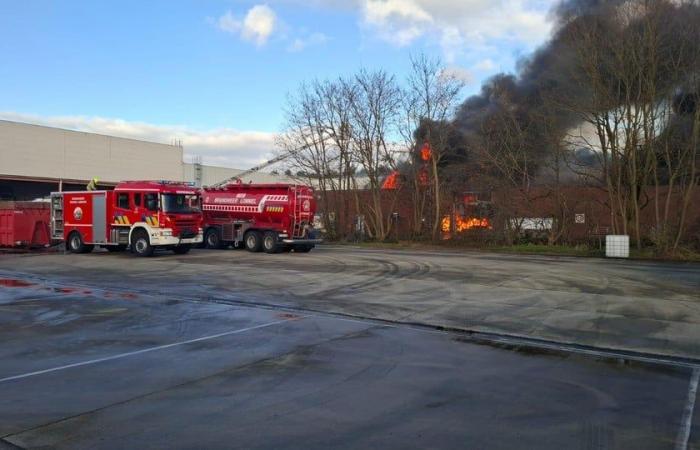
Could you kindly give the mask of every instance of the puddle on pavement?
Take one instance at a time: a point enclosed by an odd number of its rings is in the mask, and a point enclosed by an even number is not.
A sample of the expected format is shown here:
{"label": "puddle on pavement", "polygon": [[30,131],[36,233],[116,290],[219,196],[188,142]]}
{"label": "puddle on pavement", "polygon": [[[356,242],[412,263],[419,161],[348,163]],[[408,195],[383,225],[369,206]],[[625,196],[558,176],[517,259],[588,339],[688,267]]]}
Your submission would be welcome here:
{"label": "puddle on pavement", "polygon": [[47,288],[47,290],[50,290],[54,292],[70,294],[75,293],[79,290],[75,288],[59,287],[54,287],[52,288]]}
{"label": "puddle on pavement", "polygon": [[297,320],[301,318],[299,315],[291,313],[279,313],[275,315],[278,317],[278,318],[290,320]]}
{"label": "puddle on pavement", "polygon": [[[40,286],[36,283],[14,278],[0,278],[0,287],[15,288],[37,288],[44,291],[63,294],[77,294],[85,296],[90,296],[94,295],[93,290],[80,287],[67,287],[45,286]],[[137,294],[129,292],[122,293],[112,292],[107,292],[103,294],[103,298],[119,298],[129,300],[133,300],[139,297]]]}
{"label": "puddle on pavement", "polygon": [[5,287],[12,287],[17,288],[26,287],[30,287],[35,285],[35,283],[28,282],[23,280],[15,279],[0,278],[0,286]]}

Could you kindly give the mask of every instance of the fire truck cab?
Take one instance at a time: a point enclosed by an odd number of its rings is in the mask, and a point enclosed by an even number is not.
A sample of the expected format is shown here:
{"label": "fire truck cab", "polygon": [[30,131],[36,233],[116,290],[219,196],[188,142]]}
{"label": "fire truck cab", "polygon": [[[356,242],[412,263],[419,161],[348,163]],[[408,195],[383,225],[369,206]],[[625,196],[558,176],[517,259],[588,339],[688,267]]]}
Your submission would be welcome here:
{"label": "fire truck cab", "polygon": [[129,247],[138,256],[151,256],[157,247],[168,249],[178,254],[187,253],[191,247],[203,241],[199,191],[192,186],[180,182],[158,181],[126,181],[118,184],[113,191],[55,192],[51,194],[51,230],[53,239],[66,242],[67,249],[74,253],[86,253],[92,251],[95,245],[100,245],[110,251],[122,251]]}

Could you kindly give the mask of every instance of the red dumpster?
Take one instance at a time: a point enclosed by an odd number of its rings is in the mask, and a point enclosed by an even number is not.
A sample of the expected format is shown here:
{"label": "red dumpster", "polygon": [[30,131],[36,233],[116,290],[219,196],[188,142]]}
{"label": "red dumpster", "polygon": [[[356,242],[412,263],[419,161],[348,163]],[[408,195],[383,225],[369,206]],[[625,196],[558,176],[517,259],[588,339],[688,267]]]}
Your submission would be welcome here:
{"label": "red dumpster", "polygon": [[50,206],[48,202],[0,202],[0,247],[35,247],[48,246],[50,242]]}

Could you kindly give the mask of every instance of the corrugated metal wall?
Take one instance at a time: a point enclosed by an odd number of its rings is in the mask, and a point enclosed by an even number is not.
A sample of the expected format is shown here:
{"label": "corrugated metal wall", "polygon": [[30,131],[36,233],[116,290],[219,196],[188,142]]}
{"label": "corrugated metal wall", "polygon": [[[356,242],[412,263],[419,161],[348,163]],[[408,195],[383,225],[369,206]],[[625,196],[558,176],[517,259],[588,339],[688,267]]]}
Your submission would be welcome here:
{"label": "corrugated metal wall", "polygon": [[[201,170],[197,178],[195,164],[183,162],[183,147],[136,140],[0,120],[0,178],[11,179],[21,176],[33,181],[65,180],[89,180],[95,176],[105,183],[114,183],[124,180],[153,179],[180,180],[195,182],[201,179],[201,185],[212,185],[241,173],[241,169],[199,165]],[[246,176],[244,181],[258,183],[293,183],[297,181],[283,175],[275,175],[264,172],[256,172]]]}
{"label": "corrugated metal wall", "polygon": [[101,180],[114,182],[122,180],[153,179],[183,180],[182,147],[121,138],[0,120],[0,175],[58,179],[85,180],[97,177]]}

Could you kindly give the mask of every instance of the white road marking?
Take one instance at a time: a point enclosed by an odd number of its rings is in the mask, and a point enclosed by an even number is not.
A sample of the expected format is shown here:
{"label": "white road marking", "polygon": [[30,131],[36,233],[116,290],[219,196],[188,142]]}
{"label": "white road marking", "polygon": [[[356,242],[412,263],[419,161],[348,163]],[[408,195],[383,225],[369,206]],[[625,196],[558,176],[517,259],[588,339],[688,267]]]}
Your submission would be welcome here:
{"label": "white road marking", "polygon": [[281,320],[245,328],[220,333],[216,334],[183,341],[138,350],[90,360],[42,370],[27,373],[3,378],[0,379],[0,383],[26,378],[67,369],[110,361],[151,352],[208,340],[214,339],[225,336],[238,334],[254,330],[268,327],[291,321],[302,319],[308,316],[301,316],[293,318]]}
{"label": "white road marking", "polygon": [[686,406],[684,410],[680,428],[677,436],[675,450],[687,450],[689,442],[696,399],[697,396],[698,384],[700,380],[700,369],[695,369],[693,370],[689,385],[688,396]]}

